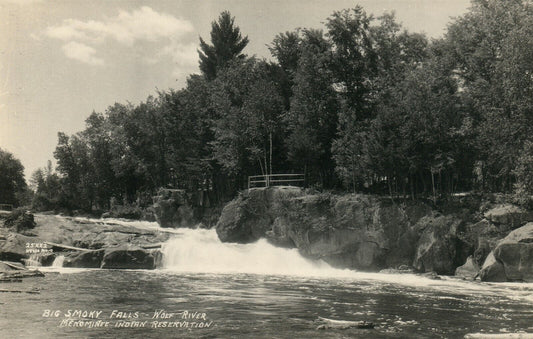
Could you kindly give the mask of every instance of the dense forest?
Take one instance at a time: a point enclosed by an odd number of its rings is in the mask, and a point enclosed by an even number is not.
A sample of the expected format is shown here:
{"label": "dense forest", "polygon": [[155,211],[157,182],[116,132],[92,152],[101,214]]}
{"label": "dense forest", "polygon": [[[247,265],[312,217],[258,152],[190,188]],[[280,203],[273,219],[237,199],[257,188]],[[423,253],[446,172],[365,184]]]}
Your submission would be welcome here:
{"label": "dense forest", "polygon": [[527,204],[533,191],[533,8],[530,0],[473,0],[469,12],[451,22],[443,38],[431,40],[422,34],[407,32],[391,13],[375,18],[360,7],[335,12],[325,20],[324,29],[304,28],[278,34],[269,45],[271,61],[245,55],[248,40],[229,12],[223,12],[212,24],[210,39],[199,39],[200,74],[190,75],[184,89],[161,91],[137,105],[116,103],[103,112],[94,112],[87,118],[85,130],[73,135],[59,134],[54,156],[58,165],[37,170],[30,179],[35,191],[33,202],[36,209],[65,209],[106,210],[114,203],[148,205],[159,187],[185,188],[189,193],[207,192],[210,204],[226,201],[246,186],[248,176],[273,173],[305,173],[306,186],[319,189],[374,193],[413,199],[424,197],[445,197],[455,192],[470,191],[513,193],[520,203]]}

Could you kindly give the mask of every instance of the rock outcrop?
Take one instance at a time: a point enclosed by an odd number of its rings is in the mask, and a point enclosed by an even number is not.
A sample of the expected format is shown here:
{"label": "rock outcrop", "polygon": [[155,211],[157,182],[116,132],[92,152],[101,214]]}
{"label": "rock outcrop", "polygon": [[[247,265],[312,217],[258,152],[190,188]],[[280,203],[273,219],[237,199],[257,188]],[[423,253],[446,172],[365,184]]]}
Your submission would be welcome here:
{"label": "rock outcrop", "polygon": [[28,211],[21,209],[16,209],[10,214],[9,214],[4,222],[4,227],[5,227],[15,232],[23,233],[34,228],[36,224],[34,220],[34,215]]}
{"label": "rock outcrop", "polygon": [[29,270],[23,265],[17,262],[4,261],[0,261],[0,282],[20,282],[22,278],[35,277],[41,277],[45,275],[37,270]]}
{"label": "rock outcrop", "polygon": [[464,229],[463,222],[452,215],[433,215],[426,216],[419,221],[417,228],[423,230],[419,240],[413,264],[414,268],[422,272],[435,272],[439,274],[454,274],[455,268],[466,260],[469,250],[469,244],[461,239],[458,235],[460,230]]}
{"label": "rock outcrop", "polygon": [[481,269],[479,277],[483,281],[498,282],[506,282],[507,278],[503,264],[496,259],[492,251],[487,257]]}
{"label": "rock outcrop", "polygon": [[62,265],[65,267],[88,268],[100,268],[103,258],[104,254],[104,250],[90,250],[92,251],[74,252],[66,255]]}
{"label": "rock outcrop", "polygon": [[501,204],[484,213],[484,217],[488,220],[495,224],[498,228],[509,231],[517,228],[522,226],[528,222],[533,221],[533,213],[515,205],[507,204]]}
{"label": "rock outcrop", "polygon": [[472,256],[469,256],[466,261],[466,263],[461,266],[457,267],[455,271],[455,276],[457,276],[466,279],[473,280],[479,275],[480,267]]}
{"label": "rock outcrop", "polygon": [[501,240],[485,261],[480,273],[480,277],[482,281],[522,281],[533,282],[533,221],[507,234],[505,238]]}
{"label": "rock outcrop", "polygon": [[193,227],[196,223],[194,216],[194,211],[192,207],[189,203],[189,200],[186,191],[181,189],[167,189],[163,188],[159,190],[158,195],[154,199],[154,203],[153,208],[156,220],[162,227],[172,227],[176,228],[181,227]]}
{"label": "rock outcrop", "polygon": [[[168,233],[156,230],[150,230],[117,224],[100,220],[95,220],[47,215],[35,215],[36,226],[32,231],[36,236],[26,236],[4,228],[0,230],[0,260],[7,260],[19,262],[30,261],[32,265],[50,266],[59,255],[64,256],[63,267],[95,268],[153,269],[155,265],[154,256],[150,253],[155,249],[159,248],[160,244],[170,238]],[[34,249],[39,253],[33,254],[28,249]],[[153,250],[146,250],[141,247],[151,248]],[[48,253],[51,248],[54,253]],[[156,258],[161,261],[160,255]]]}
{"label": "rock outcrop", "polygon": [[277,246],[298,248],[302,255],[316,259],[322,259],[334,266],[376,271],[384,268],[414,265],[421,272],[435,271],[440,274],[453,274],[455,268],[466,260],[469,245],[457,235],[465,228],[462,222],[452,216],[443,216],[434,211],[427,205],[421,202],[404,205],[395,204],[388,199],[366,195],[307,194],[302,189],[293,187],[273,187],[266,189],[262,188],[252,189],[241,193],[239,197],[226,205],[216,227],[217,233],[222,242],[250,243],[264,237]]}
{"label": "rock outcrop", "polygon": [[29,254],[27,252],[28,244],[38,243],[41,241],[35,237],[26,236],[21,234],[8,232],[4,232],[0,234],[0,260],[5,260],[22,262],[23,259],[29,258]]}
{"label": "rock outcrop", "polygon": [[156,259],[161,260],[160,256],[154,256],[151,252],[136,246],[126,244],[120,246],[96,250],[92,250],[73,252],[65,254],[65,258],[63,264],[64,267],[91,268],[116,269],[154,269],[156,266]]}
{"label": "rock outcrop", "polygon": [[155,261],[153,256],[147,251],[139,247],[126,245],[114,248],[109,248],[105,250],[100,268],[107,269],[155,269]]}
{"label": "rock outcrop", "polygon": [[283,228],[272,228],[272,225],[287,206],[284,206],[290,198],[301,196],[304,194],[299,187],[279,187],[275,189],[253,189],[243,192],[235,199],[225,206],[219,219],[216,226],[216,231],[222,242],[248,243],[253,242],[263,237],[270,231],[269,237],[273,242],[281,244],[287,243],[288,247],[295,247],[288,235],[283,233],[287,230]]}

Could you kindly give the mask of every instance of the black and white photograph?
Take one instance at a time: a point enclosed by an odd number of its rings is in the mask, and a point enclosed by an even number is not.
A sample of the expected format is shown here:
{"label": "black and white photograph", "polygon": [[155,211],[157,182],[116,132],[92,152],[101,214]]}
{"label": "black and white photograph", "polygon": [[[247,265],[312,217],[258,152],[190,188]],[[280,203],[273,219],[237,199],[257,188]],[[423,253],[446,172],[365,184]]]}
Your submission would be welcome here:
{"label": "black and white photograph", "polygon": [[533,0],[0,0],[0,339],[107,338],[533,338]]}

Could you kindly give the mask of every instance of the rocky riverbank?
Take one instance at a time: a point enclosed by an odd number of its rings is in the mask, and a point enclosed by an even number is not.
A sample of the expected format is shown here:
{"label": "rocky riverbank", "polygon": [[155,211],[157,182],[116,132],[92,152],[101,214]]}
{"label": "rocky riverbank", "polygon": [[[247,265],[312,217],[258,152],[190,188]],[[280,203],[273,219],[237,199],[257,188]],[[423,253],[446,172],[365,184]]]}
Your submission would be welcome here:
{"label": "rocky riverbank", "polygon": [[308,194],[298,187],[276,187],[267,189],[254,189],[243,192],[225,207],[215,228],[222,242],[250,243],[264,237],[274,245],[298,249],[302,255],[315,259],[322,259],[335,267],[374,271],[384,270],[396,271],[432,272],[445,275],[456,275],[471,279],[479,277],[484,281],[533,281],[533,222],[533,214],[516,206],[495,201],[483,203],[480,199],[466,196],[440,209],[420,201],[414,202],[397,203],[387,198],[365,195]]}
{"label": "rocky riverbank", "polygon": [[[457,197],[454,201],[438,206],[422,201],[393,201],[388,197],[348,194],[311,193],[296,187],[276,187],[246,190],[225,206],[215,227],[221,242],[250,243],[263,238],[275,246],[298,249],[303,256],[314,259],[321,259],[335,267],[394,273],[413,272],[434,275],[454,275],[467,279],[479,278],[483,281],[533,281],[533,213],[497,199],[491,201],[472,196]],[[149,229],[122,225],[120,222],[39,214],[20,213],[5,220],[0,228],[0,260],[6,262],[0,269],[4,273],[18,269],[14,264],[27,262],[49,266],[59,257],[64,267],[127,269],[154,269],[160,265],[162,255],[158,248],[170,237],[164,229]],[[155,216],[161,225],[168,227],[194,227],[200,221],[181,190],[169,190],[160,194],[154,201]],[[8,272],[21,275],[25,272]]]}
{"label": "rocky riverbank", "polygon": [[[0,260],[4,261],[37,265],[50,266],[56,258],[63,257],[63,267],[103,268],[120,269],[154,269],[159,265],[161,254],[158,249],[161,243],[169,239],[169,234],[158,230],[151,230],[123,225],[116,223],[81,218],[63,217],[52,215],[37,214],[34,218],[36,226],[23,232],[7,227],[0,227]],[[4,265],[1,272],[7,273],[9,266]]]}

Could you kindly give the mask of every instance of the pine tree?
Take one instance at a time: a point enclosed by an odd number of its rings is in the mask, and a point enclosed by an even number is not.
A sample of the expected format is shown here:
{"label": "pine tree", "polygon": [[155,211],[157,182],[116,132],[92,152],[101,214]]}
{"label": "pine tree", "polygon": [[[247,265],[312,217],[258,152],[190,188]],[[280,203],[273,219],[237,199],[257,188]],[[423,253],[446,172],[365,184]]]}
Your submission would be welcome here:
{"label": "pine tree", "polygon": [[225,11],[220,14],[218,21],[212,21],[212,29],[210,34],[212,45],[207,44],[200,36],[200,50],[198,50],[200,61],[200,69],[209,81],[216,78],[217,73],[220,69],[225,67],[230,60],[243,57],[241,52],[247,45],[249,41],[247,35],[243,38],[240,32],[240,28],[234,25],[235,18],[231,16],[230,11]]}

